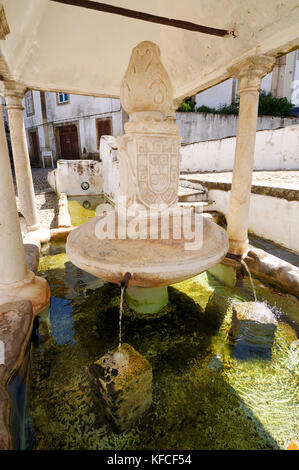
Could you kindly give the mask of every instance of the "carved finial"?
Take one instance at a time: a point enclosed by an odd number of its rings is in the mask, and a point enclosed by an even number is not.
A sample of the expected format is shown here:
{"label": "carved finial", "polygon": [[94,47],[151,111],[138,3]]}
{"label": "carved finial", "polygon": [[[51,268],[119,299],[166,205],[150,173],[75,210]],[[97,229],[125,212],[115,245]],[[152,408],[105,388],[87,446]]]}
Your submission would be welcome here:
{"label": "carved finial", "polygon": [[173,88],[169,76],[160,59],[160,50],[158,46],[152,42],[148,41],[144,41],[139,44],[133,49],[129,64],[121,85],[121,90],[120,95],[122,106],[129,114],[150,111],[158,112],[167,115],[173,106]]}
{"label": "carved finial", "polygon": [[4,9],[3,4],[0,4],[0,39],[3,40],[6,38],[6,34],[7,36],[10,32],[10,30],[7,21]]}

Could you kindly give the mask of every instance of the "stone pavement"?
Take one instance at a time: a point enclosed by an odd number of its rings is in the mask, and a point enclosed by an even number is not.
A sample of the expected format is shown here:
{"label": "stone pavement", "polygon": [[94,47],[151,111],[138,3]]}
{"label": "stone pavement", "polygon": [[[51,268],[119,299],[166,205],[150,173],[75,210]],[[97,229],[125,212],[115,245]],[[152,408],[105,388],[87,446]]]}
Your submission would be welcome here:
{"label": "stone pavement", "polygon": [[[52,169],[32,168],[32,174],[38,212],[39,217],[40,221],[42,227],[47,228],[56,228],[58,225],[57,216],[58,218],[58,200],[56,194],[49,185],[47,179],[48,172],[53,170]],[[17,203],[18,206],[18,197],[16,197]],[[17,195],[17,188],[16,193]]]}

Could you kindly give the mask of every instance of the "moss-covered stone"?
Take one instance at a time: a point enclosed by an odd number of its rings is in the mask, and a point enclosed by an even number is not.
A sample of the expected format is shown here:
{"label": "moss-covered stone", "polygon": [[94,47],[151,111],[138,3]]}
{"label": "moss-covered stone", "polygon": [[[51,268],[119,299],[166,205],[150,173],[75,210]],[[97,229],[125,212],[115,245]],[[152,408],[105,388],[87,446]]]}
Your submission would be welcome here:
{"label": "moss-covered stone", "polygon": [[117,431],[122,432],[129,430],[138,422],[151,405],[152,401],[152,368],[148,360],[141,355],[128,344],[122,344],[121,346],[106,354],[98,360],[89,366],[91,381],[96,395],[96,399],[104,401],[104,405],[103,409]]}

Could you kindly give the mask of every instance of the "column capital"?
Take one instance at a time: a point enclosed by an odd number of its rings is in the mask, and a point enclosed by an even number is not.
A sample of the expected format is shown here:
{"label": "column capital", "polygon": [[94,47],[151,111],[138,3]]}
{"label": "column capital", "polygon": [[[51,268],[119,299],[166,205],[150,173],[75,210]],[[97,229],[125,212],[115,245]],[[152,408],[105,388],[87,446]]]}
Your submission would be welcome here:
{"label": "column capital", "polygon": [[4,81],[4,95],[6,103],[6,109],[22,109],[23,111],[22,101],[27,90],[27,87],[23,84],[13,81]]}
{"label": "column capital", "polygon": [[275,57],[266,55],[254,55],[256,56],[251,56],[230,67],[228,70],[231,76],[238,78],[239,82],[239,93],[246,91],[259,91],[260,89],[261,79],[266,75],[271,72],[275,64]]}

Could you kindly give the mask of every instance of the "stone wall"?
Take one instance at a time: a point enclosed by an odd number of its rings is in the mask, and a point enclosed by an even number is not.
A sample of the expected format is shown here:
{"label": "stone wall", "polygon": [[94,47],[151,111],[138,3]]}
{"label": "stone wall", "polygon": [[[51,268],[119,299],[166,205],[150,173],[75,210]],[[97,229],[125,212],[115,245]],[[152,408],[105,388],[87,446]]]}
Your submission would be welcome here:
{"label": "stone wall", "polygon": [[[299,124],[283,128],[274,130],[267,130],[261,131],[256,133],[255,157],[254,170],[294,170],[299,169]],[[236,139],[234,136],[226,139],[210,140],[182,146],[182,152],[181,171],[192,172],[215,172],[232,171],[234,162],[234,158]]]}
{"label": "stone wall", "polygon": [[102,164],[103,163],[91,160],[57,160],[57,168],[48,174],[48,181],[51,187],[55,190],[58,195],[64,193],[70,196],[74,196],[96,194],[101,194],[103,191],[103,179]]}
{"label": "stone wall", "polygon": [[[229,137],[235,136],[237,131],[238,115],[228,115],[207,113],[189,112],[177,112],[176,115],[177,123],[179,127],[179,132],[182,138],[182,143],[185,144]],[[269,116],[259,116],[258,119],[257,130],[275,129],[292,125],[299,124],[299,118],[292,117],[284,118]]]}

